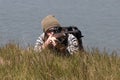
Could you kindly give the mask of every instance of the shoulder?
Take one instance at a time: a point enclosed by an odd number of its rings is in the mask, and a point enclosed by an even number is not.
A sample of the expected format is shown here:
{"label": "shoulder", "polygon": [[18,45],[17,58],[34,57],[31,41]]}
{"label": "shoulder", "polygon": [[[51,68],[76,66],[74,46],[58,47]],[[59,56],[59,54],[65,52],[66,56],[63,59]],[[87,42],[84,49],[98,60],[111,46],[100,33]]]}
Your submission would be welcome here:
{"label": "shoulder", "polygon": [[41,35],[37,38],[41,38],[44,39],[44,37],[45,33],[44,33],[40,34]]}
{"label": "shoulder", "polygon": [[68,34],[68,42],[71,44],[76,43],[77,44],[78,43],[78,39],[72,34]]}
{"label": "shoulder", "polygon": [[77,38],[72,34],[68,34],[68,39],[72,39]]}

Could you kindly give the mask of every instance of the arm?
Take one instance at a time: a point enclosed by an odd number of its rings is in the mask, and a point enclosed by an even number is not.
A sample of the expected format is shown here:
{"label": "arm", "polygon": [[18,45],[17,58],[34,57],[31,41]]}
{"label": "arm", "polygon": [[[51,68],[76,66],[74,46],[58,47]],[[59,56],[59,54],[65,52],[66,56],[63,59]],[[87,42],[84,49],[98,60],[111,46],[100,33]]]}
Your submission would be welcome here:
{"label": "arm", "polygon": [[43,38],[44,40],[44,33],[40,35],[36,41],[34,48],[35,51],[42,51],[42,47],[44,43]]}
{"label": "arm", "polygon": [[70,34],[68,34],[68,45],[67,49],[70,54],[72,54],[78,51],[79,51],[79,44],[77,39],[74,35]]}
{"label": "arm", "polygon": [[46,48],[51,44],[54,46],[56,45],[55,41],[57,40],[55,39],[57,38],[53,37],[52,33],[44,43],[44,35],[46,34],[42,33],[44,34],[40,35],[36,41],[34,49],[36,51],[42,52],[41,51]]}

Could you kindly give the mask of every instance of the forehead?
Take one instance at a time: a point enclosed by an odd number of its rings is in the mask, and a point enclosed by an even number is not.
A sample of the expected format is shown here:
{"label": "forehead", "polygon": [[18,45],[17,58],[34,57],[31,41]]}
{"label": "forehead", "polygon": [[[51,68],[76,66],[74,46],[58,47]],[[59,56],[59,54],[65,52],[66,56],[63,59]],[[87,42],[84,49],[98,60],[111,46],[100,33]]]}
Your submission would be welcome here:
{"label": "forehead", "polygon": [[53,29],[57,28],[56,27],[52,27],[47,30]]}
{"label": "forehead", "polygon": [[53,27],[49,28],[46,32],[47,33],[53,32],[56,33],[61,32],[62,28],[63,27]]}
{"label": "forehead", "polygon": [[46,31],[53,30],[58,30],[60,28],[58,27],[52,27],[50,28]]}
{"label": "forehead", "polygon": [[52,28],[48,28],[46,32],[48,33],[53,31],[54,29],[55,31],[55,27],[50,27]]}

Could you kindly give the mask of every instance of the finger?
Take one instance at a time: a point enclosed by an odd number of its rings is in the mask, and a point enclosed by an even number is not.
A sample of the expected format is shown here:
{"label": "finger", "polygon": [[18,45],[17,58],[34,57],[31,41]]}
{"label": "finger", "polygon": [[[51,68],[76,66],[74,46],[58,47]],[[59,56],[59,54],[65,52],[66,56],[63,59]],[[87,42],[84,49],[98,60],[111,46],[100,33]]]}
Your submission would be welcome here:
{"label": "finger", "polygon": [[52,40],[58,40],[54,37],[52,37]]}

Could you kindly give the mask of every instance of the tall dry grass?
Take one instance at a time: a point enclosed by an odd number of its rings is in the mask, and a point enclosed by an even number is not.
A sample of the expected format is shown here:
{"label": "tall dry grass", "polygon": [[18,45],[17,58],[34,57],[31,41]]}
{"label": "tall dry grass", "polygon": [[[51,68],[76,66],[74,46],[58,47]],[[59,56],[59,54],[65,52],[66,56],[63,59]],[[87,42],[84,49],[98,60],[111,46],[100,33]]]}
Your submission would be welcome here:
{"label": "tall dry grass", "polygon": [[120,57],[114,52],[111,54],[110,54],[105,51],[101,52],[97,49],[93,49],[89,51],[89,50],[85,52],[80,52],[74,55],[70,56],[61,56],[56,53],[49,50],[44,51],[40,53],[34,52],[32,47],[31,47],[28,49],[24,49],[18,46],[20,45],[17,44],[9,43],[2,47],[0,47],[0,80],[120,80]]}

